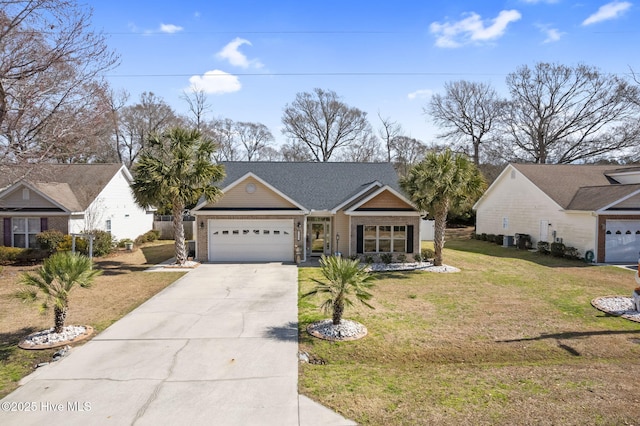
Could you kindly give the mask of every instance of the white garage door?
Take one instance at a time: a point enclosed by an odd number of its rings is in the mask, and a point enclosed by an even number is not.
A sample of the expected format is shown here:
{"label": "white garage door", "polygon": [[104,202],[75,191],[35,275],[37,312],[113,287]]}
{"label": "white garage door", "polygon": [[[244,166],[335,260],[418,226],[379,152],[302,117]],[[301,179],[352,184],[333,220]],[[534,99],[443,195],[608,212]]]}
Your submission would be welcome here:
{"label": "white garage door", "polygon": [[293,220],[289,219],[245,220],[223,220],[209,220],[209,261],[293,261],[294,243]]}
{"label": "white garage door", "polygon": [[640,221],[636,220],[606,220],[605,251],[605,262],[618,263],[635,263],[638,261],[640,249]]}

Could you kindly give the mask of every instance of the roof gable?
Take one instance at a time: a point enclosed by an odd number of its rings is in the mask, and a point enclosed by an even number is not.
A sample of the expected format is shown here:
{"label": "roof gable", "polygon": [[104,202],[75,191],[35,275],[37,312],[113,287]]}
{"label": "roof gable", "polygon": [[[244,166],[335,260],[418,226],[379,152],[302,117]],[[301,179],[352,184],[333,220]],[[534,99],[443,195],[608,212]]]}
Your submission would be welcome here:
{"label": "roof gable", "polygon": [[11,187],[19,182],[32,188],[56,204],[71,212],[85,211],[117,173],[122,173],[129,183],[132,179],[127,169],[122,164],[39,164],[26,167],[22,166],[8,166],[8,172],[0,177],[0,187]]}
{"label": "roof gable", "polygon": [[399,191],[397,174],[390,163],[363,163],[301,162],[222,162],[225,169],[226,177],[219,187],[225,188],[245,175],[249,173],[265,182],[284,196],[311,211],[329,211],[346,202],[369,188],[376,182]]}
{"label": "roof gable", "polygon": [[206,208],[227,209],[250,209],[254,210],[265,209],[297,209],[304,210],[304,207],[292,200],[252,173],[248,173],[228,186],[223,189],[223,196],[217,201],[213,203],[204,201],[195,207],[194,211]]}

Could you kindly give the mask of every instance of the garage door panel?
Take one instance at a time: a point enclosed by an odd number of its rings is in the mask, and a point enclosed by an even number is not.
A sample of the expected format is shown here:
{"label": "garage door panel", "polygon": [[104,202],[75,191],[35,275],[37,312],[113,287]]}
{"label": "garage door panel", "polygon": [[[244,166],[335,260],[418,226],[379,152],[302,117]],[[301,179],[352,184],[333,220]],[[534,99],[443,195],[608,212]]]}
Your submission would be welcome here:
{"label": "garage door panel", "polygon": [[273,219],[264,220],[210,220],[209,225],[209,259],[213,261],[293,261],[293,220]]}
{"label": "garage door panel", "polygon": [[638,261],[640,249],[640,220],[607,220],[606,224],[605,241],[605,261],[613,263],[634,263]]}

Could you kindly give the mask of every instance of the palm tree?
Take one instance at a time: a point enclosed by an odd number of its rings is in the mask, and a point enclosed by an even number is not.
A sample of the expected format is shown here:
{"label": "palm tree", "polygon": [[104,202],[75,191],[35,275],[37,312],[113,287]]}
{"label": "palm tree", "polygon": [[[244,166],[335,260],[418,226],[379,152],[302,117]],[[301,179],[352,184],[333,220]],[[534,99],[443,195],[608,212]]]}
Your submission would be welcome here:
{"label": "palm tree", "polygon": [[344,311],[345,306],[353,306],[353,301],[348,297],[353,294],[358,300],[366,306],[373,309],[373,307],[366,302],[372,298],[372,294],[367,291],[374,285],[372,281],[374,277],[367,272],[365,266],[360,266],[359,260],[352,260],[336,256],[331,256],[327,257],[323,255],[320,260],[321,272],[328,282],[322,282],[314,279],[318,286],[301,297],[306,297],[318,294],[327,294],[327,299],[322,303],[321,308],[326,312],[332,311],[332,318],[334,326],[340,324]]}
{"label": "palm tree", "polygon": [[433,216],[435,221],[434,249],[435,253],[434,266],[441,266],[447,215],[451,209],[459,209],[470,204],[474,200],[481,195],[486,186],[484,179],[476,166],[467,156],[460,154],[454,154],[449,148],[440,153],[432,152],[426,155],[425,159],[410,169],[407,175],[400,180],[400,185],[418,209]]}
{"label": "palm tree", "polygon": [[211,140],[204,138],[198,130],[187,130],[179,127],[172,129],[161,135],[152,136],[134,169],[135,177],[132,187],[136,201],[145,209],[154,205],[171,207],[172,211],[175,240],[175,255],[177,264],[182,265],[187,261],[183,224],[183,216],[185,208],[196,203],[202,196],[212,202],[221,195],[220,189],[212,185],[224,177],[223,167],[212,162],[215,145]]}
{"label": "palm tree", "polygon": [[54,332],[59,333],[63,331],[68,310],[69,295],[72,289],[77,285],[83,288],[88,288],[92,285],[93,281],[102,271],[92,269],[92,260],[86,256],[68,252],[58,252],[46,259],[43,264],[35,273],[23,273],[20,282],[28,287],[14,295],[25,301],[37,301],[40,292],[45,298],[40,307],[43,311],[47,310],[51,301],[53,305],[54,315]]}

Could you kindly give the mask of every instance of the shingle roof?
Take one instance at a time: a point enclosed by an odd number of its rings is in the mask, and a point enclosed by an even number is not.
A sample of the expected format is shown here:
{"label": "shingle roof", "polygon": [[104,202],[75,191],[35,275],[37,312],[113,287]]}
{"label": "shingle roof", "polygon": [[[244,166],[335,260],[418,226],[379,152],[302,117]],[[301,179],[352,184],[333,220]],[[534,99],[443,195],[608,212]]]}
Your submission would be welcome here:
{"label": "shingle roof", "polygon": [[601,209],[635,192],[640,190],[640,184],[612,184],[614,185],[603,186],[583,187],[578,190],[574,198],[567,207],[568,210],[580,210],[593,211]]}
{"label": "shingle roof", "polygon": [[398,183],[398,177],[391,163],[359,163],[323,162],[222,162],[226,172],[226,178],[218,186],[224,188],[250,172],[262,179],[281,192],[305,207],[314,210],[329,210],[337,206],[375,182],[379,182],[401,192]]}
{"label": "shingle roof", "polygon": [[108,164],[41,164],[27,167],[11,166],[7,167],[7,173],[0,174],[0,189],[8,187],[19,181],[24,180],[55,201],[71,211],[84,211],[111,180],[123,165],[110,163]]}
{"label": "shingle roof", "polygon": [[515,168],[563,208],[570,210],[597,210],[610,204],[639,189],[640,185],[632,184],[624,185],[618,183],[607,175],[612,173],[637,170],[638,166],[584,165],[519,164],[510,164]]}

